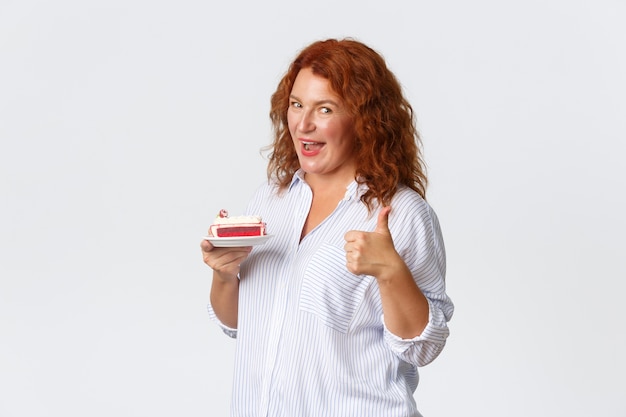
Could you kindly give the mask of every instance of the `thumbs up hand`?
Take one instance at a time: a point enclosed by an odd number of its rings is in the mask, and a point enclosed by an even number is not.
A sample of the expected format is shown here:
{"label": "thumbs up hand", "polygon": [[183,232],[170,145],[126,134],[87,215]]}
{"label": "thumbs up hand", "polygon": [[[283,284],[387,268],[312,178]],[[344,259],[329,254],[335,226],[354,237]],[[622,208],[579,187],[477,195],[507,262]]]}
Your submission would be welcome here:
{"label": "thumbs up hand", "polygon": [[399,263],[403,264],[403,261],[395,249],[390,231],[388,225],[388,217],[391,210],[391,206],[386,206],[381,209],[378,215],[377,224],[375,230],[371,232],[352,230],[345,234],[345,245],[347,268],[350,272],[359,275],[370,275],[380,278],[389,268],[397,267]]}
{"label": "thumbs up hand", "polygon": [[377,225],[374,232],[380,234],[389,236],[391,239],[391,235],[388,224],[388,217],[391,210],[391,206],[384,206],[380,211],[378,215]]}

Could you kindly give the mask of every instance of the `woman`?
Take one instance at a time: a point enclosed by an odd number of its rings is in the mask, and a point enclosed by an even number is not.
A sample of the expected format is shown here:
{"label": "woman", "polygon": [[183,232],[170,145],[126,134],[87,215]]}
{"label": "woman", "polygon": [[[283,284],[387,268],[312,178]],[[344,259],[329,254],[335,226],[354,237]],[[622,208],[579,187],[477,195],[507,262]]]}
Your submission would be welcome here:
{"label": "woman", "polygon": [[401,87],[379,54],[357,40],[327,40],[313,43],[298,54],[272,96],[270,116],[276,133],[268,164],[268,183],[259,189],[250,202],[246,213],[261,215],[273,237],[261,247],[215,248],[207,241],[201,243],[204,260],[213,270],[209,313],[229,336],[238,338],[231,416],[419,416],[413,396],[418,380],[417,368],[434,360],[444,347],[454,306],[445,292],[445,253],[437,217],[424,199],[427,182],[411,107],[402,94]]}

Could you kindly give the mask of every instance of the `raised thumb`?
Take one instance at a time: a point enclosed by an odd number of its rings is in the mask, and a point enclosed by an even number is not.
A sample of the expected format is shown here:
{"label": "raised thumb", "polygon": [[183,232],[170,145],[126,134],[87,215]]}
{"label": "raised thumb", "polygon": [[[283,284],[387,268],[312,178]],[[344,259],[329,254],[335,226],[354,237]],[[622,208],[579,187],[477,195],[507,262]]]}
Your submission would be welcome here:
{"label": "raised thumb", "polygon": [[388,223],[388,217],[391,210],[391,206],[385,206],[379,211],[375,232],[383,234],[390,234]]}

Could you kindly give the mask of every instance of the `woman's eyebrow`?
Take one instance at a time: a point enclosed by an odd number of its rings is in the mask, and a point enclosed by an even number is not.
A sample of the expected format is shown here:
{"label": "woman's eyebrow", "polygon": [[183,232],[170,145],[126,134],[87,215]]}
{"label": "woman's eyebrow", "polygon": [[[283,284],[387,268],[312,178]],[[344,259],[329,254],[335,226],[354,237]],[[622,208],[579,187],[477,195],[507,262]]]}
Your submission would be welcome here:
{"label": "woman's eyebrow", "polygon": [[[323,99],[313,102],[313,104],[317,106],[324,104],[330,104],[338,107],[339,103],[331,99]],[[302,100],[296,96],[292,94],[289,97],[294,100],[299,101],[297,102],[302,102]]]}

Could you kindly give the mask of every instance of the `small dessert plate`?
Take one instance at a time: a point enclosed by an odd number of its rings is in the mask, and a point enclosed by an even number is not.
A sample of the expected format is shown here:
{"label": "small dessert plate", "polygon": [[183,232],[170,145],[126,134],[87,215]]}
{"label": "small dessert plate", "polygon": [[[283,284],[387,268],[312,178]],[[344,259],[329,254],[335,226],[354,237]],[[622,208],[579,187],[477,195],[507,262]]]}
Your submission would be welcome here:
{"label": "small dessert plate", "polygon": [[204,236],[203,239],[208,240],[215,247],[239,247],[254,246],[263,244],[274,235],[264,235],[262,236],[238,237],[222,237]]}

